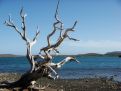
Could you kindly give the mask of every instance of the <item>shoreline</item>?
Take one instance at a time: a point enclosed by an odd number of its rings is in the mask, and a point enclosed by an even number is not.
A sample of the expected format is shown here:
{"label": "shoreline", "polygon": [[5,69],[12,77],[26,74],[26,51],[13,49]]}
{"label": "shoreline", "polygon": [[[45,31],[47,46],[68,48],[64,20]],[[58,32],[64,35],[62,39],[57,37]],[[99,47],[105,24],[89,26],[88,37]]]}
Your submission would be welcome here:
{"label": "shoreline", "polygon": [[[96,78],[96,77],[94,78],[88,78],[72,79],[64,79],[50,80],[46,78],[42,78],[37,81],[38,84],[40,84],[40,87],[44,87],[45,85],[45,91],[59,91],[57,90],[62,91],[121,91],[121,82],[116,81],[115,82],[113,78],[101,77]],[[10,81],[17,81],[15,80],[19,79],[22,74],[18,73],[0,73],[0,82],[7,80]],[[8,90],[2,90],[5,91],[10,91]]]}

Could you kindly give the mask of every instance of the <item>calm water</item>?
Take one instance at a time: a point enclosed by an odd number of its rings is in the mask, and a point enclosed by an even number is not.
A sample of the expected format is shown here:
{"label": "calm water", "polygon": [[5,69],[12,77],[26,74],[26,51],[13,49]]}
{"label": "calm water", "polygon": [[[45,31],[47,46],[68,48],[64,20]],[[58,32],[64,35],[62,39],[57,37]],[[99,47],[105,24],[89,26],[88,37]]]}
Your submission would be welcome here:
{"label": "calm water", "polygon": [[[108,76],[106,77],[114,76],[115,80],[121,81],[121,58],[115,57],[77,57],[77,59],[82,63],[78,64],[73,62],[71,63],[66,64],[61,68],[63,69],[57,70],[59,73],[61,78],[78,78],[89,77],[93,77],[97,76],[98,77],[102,76],[103,77]],[[25,57],[18,57],[16,58],[0,58],[0,72],[24,72],[28,70],[30,66]],[[63,59],[64,57],[57,56],[59,57],[55,57],[53,61],[57,62]]]}

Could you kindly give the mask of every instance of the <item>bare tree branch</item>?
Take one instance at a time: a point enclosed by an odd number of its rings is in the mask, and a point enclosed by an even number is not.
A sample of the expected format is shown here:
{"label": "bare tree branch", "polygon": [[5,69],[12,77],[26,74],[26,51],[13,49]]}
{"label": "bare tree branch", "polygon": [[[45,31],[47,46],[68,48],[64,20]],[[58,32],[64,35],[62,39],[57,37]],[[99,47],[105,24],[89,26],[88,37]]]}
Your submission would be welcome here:
{"label": "bare tree branch", "polygon": [[18,34],[19,32],[19,34],[22,38],[23,35],[22,34],[18,29],[11,19],[11,16],[9,14],[9,20],[8,21],[6,20],[4,24],[7,26],[12,27]]}
{"label": "bare tree branch", "polygon": [[34,39],[33,37],[33,41],[35,41],[40,33],[41,32],[37,30],[39,30],[37,25],[37,29]]}
{"label": "bare tree branch", "polygon": [[78,63],[81,63],[74,57],[73,57],[69,56],[71,57],[67,57],[61,61],[57,63],[52,63],[54,62],[49,63],[45,63],[46,66],[55,74],[55,78],[58,78],[59,74],[58,76],[58,73],[54,70],[60,68],[65,64],[68,62],[74,61]]}
{"label": "bare tree branch", "polygon": [[76,41],[80,41],[78,39],[72,38],[68,36],[67,37],[71,40]]}
{"label": "bare tree branch", "polygon": [[[59,14],[58,9],[60,1],[61,0],[58,0],[58,1],[55,14],[55,19],[56,21],[53,25],[53,30],[47,37],[48,46],[46,48],[42,48],[41,51],[43,50],[47,58],[52,59],[52,57],[49,52],[54,50],[54,51],[58,52],[57,49],[51,48],[51,46],[52,46],[50,42],[50,38],[54,35],[57,30],[60,30],[60,36],[61,38],[63,28],[63,24],[59,18],[59,16],[58,12]],[[47,49],[45,50],[42,49]]]}
{"label": "bare tree branch", "polygon": [[[76,21],[73,26],[74,27],[66,29],[62,36],[60,37],[59,38],[57,42],[49,47],[47,46],[41,49],[41,51],[44,50],[42,51],[46,51],[50,49],[54,49],[53,50],[57,48],[64,40],[65,39],[68,37],[68,32],[73,31],[74,31],[74,29],[77,23],[77,21]],[[70,38],[70,37],[69,36],[69,38]],[[75,38],[75,40],[76,40],[76,39]]]}
{"label": "bare tree branch", "polygon": [[[37,31],[32,41],[29,40],[26,35],[26,30],[27,32],[26,28],[25,19],[27,15],[23,12],[23,7],[20,11],[20,15],[22,20],[22,24],[21,29],[22,27],[22,31],[21,33],[11,19],[10,15],[9,18],[9,20],[7,21],[5,21],[6,26],[8,26],[14,28],[14,29],[21,37],[26,43],[27,47],[27,55],[26,56],[31,66],[30,72],[34,71],[35,67],[34,57],[33,56],[31,52],[32,47],[36,42],[36,40],[40,32],[41,31]],[[37,29],[38,29],[38,28],[37,27]]]}
{"label": "bare tree branch", "polygon": [[[55,69],[60,68],[66,63],[71,61],[74,60],[77,62],[80,62],[73,57],[68,57],[61,61],[57,63],[54,63],[51,61],[53,57],[51,54],[51,52],[59,53],[59,51],[57,49],[67,37],[68,39],[72,40],[77,41],[79,40],[70,37],[68,33],[70,32],[74,32],[75,31],[74,29],[77,23],[77,21],[76,20],[71,28],[64,29],[63,22],[60,20],[59,15],[59,11],[58,11],[60,0],[58,0],[58,1],[54,18],[55,18],[55,22],[53,24],[53,29],[51,33],[47,35],[47,43],[48,43],[46,47],[44,47],[41,49],[40,50],[40,54],[36,55],[38,56],[32,55],[32,48],[35,43],[36,43],[38,35],[40,34],[40,31],[38,31],[38,26],[34,37],[33,37],[31,41],[28,37],[27,39],[27,32],[25,19],[27,15],[24,13],[23,8],[20,11],[21,23],[22,23],[21,27],[21,31],[19,31],[19,30],[13,22],[10,16],[9,17],[8,21],[5,21],[6,26],[13,28],[21,37],[25,42],[27,46],[27,50],[26,57],[27,58],[29,62],[31,67],[30,71],[22,75],[20,79],[14,82],[10,83],[9,82],[5,84],[0,85],[0,88],[13,88],[20,87],[20,90],[22,91],[26,88],[30,86],[30,83],[32,83],[36,81],[38,79],[42,77],[46,77],[50,79],[50,78],[53,79],[58,78],[58,74],[55,70]],[[60,33],[58,37],[56,42],[53,44],[50,43],[50,40],[51,38],[58,30]],[[41,53],[42,52],[44,53],[44,57]],[[36,59],[39,58],[39,60]]]}
{"label": "bare tree branch", "polygon": [[[50,43],[50,37],[52,37],[57,30],[58,29],[62,31],[63,29],[63,24],[59,18],[59,16],[58,12],[59,14],[58,9],[60,1],[61,0],[58,0],[58,3],[56,8],[55,17],[56,22],[53,24],[53,31],[47,36],[48,46],[48,48],[51,44]],[[59,25],[59,23],[61,27],[56,26]],[[61,32],[60,31],[60,33],[61,33]],[[61,34],[60,35],[61,37]]]}
{"label": "bare tree branch", "polygon": [[26,33],[26,29],[25,20],[26,14],[23,13],[23,7],[20,12],[20,14],[22,21],[22,27],[21,27],[23,31],[23,38],[26,42],[27,40]]}
{"label": "bare tree branch", "polygon": [[[54,52],[59,53],[59,50],[58,52],[57,47],[59,47],[59,45],[65,40],[63,39],[69,38],[70,40],[79,41],[77,39],[71,38],[68,34],[68,32],[72,31],[73,32],[75,27],[77,23],[77,21],[75,21],[75,22],[71,28],[69,28],[65,29],[65,32],[63,26],[63,22],[60,20],[59,15],[58,9],[59,7],[60,0],[58,0],[58,1],[55,14],[55,18],[56,22],[54,23],[53,24],[53,31],[47,36],[47,40],[48,44],[47,46],[41,49],[40,48],[40,53],[43,51],[45,54],[48,60],[49,59],[50,59],[49,62],[52,58],[52,54],[51,56],[50,51],[56,51]],[[57,30],[61,31],[60,32],[60,34],[56,43],[52,44],[50,42],[50,38],[54,35]],[[64,32],[62,32],[63,30]]]}

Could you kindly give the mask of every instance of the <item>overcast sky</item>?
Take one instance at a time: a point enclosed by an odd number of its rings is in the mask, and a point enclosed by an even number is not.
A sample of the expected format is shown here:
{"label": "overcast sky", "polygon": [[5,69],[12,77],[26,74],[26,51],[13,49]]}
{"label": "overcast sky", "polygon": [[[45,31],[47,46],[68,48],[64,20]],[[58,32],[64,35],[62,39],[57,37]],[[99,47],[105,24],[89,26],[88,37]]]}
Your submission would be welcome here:
{"label": "overcast sky", "polygon": [[[67,39],[64,42],[59,48],[61,54],[79,54],[92,52],[103,53],[111,51],[121,51],[121,0],[61,0],[59,8],[59,13],[62,21],[63,21],[65,28],[71,27],[76,19],[77,20],[78,20],[77,26],[75,28],[76,31],[74,33],[70,33],[70,37],[71,36],[80,40],[79,42],[74,42]],[[3,24],[6,19],[8,19],[8,17],[9,13],[12,17],[12,19],[21,30],[20,14],[19,16],[19,14],[21,7],[24,7],[24,10],[27,14],[26,22],[28,34],[29,38],[33,38],[34,35],[36,30],[37,24],[39,27],[41,32],[36,45],[33,48],[33,53],[35,54],[39,53],[39,49],[47,44],[46,38],[47,34],[51,32],[52,30],[52,25],[55,20],[54,17],[55,10],[56,8],[57,0],[0,0],[0,54],[19,54],[23,55],[26,54],[26,48],[25,43],[20,37],[17,33],[10,28],[7,27]],[[55,40],[56,42],[56,38],[52,38],[51,42],[54,43]]]}

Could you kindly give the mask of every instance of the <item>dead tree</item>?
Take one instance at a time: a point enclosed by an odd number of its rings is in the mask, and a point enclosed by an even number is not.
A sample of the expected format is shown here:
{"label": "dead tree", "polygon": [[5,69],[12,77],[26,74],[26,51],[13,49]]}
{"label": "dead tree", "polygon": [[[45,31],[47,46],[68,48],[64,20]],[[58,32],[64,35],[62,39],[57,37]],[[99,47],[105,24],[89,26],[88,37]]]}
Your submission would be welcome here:
{"label": "dead tree", "polygon": [[39,35],[40,31],[37,30],[34,38],[33,39],[33,40],[28,39],[27,36],[26,31],[27,33],[26,26],[25,22],[26,14],[24,14],[23,9],[23,7],[20,12],[20,14],[22,21],[22,26],[21,27],[22,31],[19,30],[16,26],[11,19],[11,16],[9,16],[9,20],[7,21],[5,21],[6,26],[8,26],[14,29],[20,36],[25,42],[27,46],[27,52],[26,57],[28,60],[31,66],[30,72],[34,72],[33,71],[35,67],[34,57],[31,52],[32,48],[32,46],[36,43],[38,35]]}
{"label": "dead tree", "polygon": [[[16,81],[11,83],[9,82],[2,82],[2,85],[1,83],[0,88],[13,88],[18,87],[22,90],[28,87],[32,82],[37,80],[42,77],[46,77],[52,79],[58,78],[58,75],[55,69],[59,68],[67,62],[69,61],[73,61],[80,62],[75,59],[77,58],[72,57],[68,57],[58,63],[53,63],[52,61],[53,57],[51,53],[53,50],[55,53],[59,53],[59,51],[57,49],[67,37],[68,39],[72,40],[77,41],[79,40],[72,38],[68,35],[69,32],[73,32],[75,31],[74,29],[77,23],[77,21],[76,20],[71,28],[64,29],[63,22],[62,22],[59,17],[59,13],[58,11],[60,0],[59,0],[57,6],[55,14],[55,20],[56,20],[53,24],[53,29],[51,33],[47,35],[47,43],[48,45],[40,49],[40,51],[38,55],[36,56],[32,55],[31,49],[32,51],[32,46],[36,43],[38,35],[39,35],[40,31],[38,31],[38,27],[36,33],[33,39],[34,40],[30,40],[27,36],[27,32],[26,25],[25,21],[26,15],[23,11],[23,8],[21,9],[20,14],[22,22],[21,31],[20,31],[11,19],[10,15],[9,18],[7,21],[5,21],[6,26],[13,28],[25,42],[26,44],[27,50],[26,57],[28,60],[31,66],[30,70],[26,72],[26,73],[22,75],[20,79]],[[58,30],[60,33],[60,34],[56,43],[52,44],[51,44],[50,40],[51,38]],[[36,61],[36,59],[39,59],[44,61],[42,62]],[[53,77],[52,73],[56,74]],[[43,52],[44,54],[41,53]]]}

